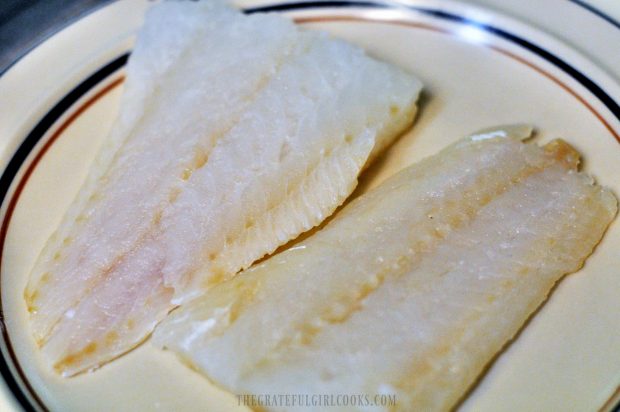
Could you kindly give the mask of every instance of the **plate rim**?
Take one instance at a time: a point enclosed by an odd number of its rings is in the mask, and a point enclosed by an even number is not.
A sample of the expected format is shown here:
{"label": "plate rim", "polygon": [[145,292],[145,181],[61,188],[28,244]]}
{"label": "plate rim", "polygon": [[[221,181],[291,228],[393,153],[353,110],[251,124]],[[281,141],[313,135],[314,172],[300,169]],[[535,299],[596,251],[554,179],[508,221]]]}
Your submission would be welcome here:
{"label": "plate rim", "polygon": [[[8,164],[3,168],[0,178],[0,200],[3,210],[7,199],[11,199],[14,195],[9,196],[11,187],[29,155],[48,129],[87,92],[124,66],[129,55],[127,52],[100,68],[66,94],[40,119],[23,140],[20,141],[17,149],[10,157]],[[393,5],[382,0],[328,0],[326,1],[300,1],[276,2],[269,5],[243,8],[248,13],[256,12],[275,11],[282,12],[303,9],[340,9],[344,7],[392,8]],[[24,410],[48,410],[23,374],[21,379],[28,390],[29,394],[21,388],[3,352],[0,361],[0,369],[3,379],[3,384],[9,387],[10,393]],[[474,25],[508,40],[522,40],[519,45],[547,60],[545,56],[538,53],[530,47],[536,45],[505,30],[465,17],[443,11],[406,4],[406,8],[424,13],[428,12],[435,17],[443,17],[467,25]],[[620,105],[599,86],[576,69],[566,71],[554,63],[554,65],[575,79],[600,100],[620,122]],[[0,73],[0,81],[5,74],[25,57],[42,44],[51,39],[59,32],[97,10],[111,5],[106,2],[77,17],[39,42],[32,48],[19,57]],[[569,0],[601,18],[620,30],[620,24],[612,18],[579,0]],[[0,233],[0,259],[3,252],[4,240],[8,227],[9,210],[4,210],[2,226]],[[13,353],[4,317],[0,315],[0,328],[9,352]],[[620,386],[602,407],[606,409],[608,404],[615,410],[620,407],[620,401],[614,409],[614,400],[620,393]],[[588,80],[598,93],[572,75]],[[13,365],[20,369],[15,355],[11,354]],[[547,51],[547,56],[554,57],[562,66],[561,59]],[[36,407],[28,399],[29,395],[35,399]],[[616,138],[620,144],[620,137],[615,133]],[[500,11],[493,13],[502,15]],[[564,67],[570,65],[564,62]]]}
{"label": "plate rim", "polygon": [[[43,43],[47,41],[63,30],[80,20],[102,8],[108,7],[114,0],[101,0],[101,3],[89,5],[79,13],[73,16],[61,24],[54,27],[47,33],[39,37],[28,47],[24,50],[17,53],[15,58],[7,63],[4,67],[0,68],[0,79],[26,56],[36,49]],[[620,31],[620,22],[600,8],[592,5],[583,0],[567,0],[603,20]],[[326,3],[330,0],[318,0],[317,3],[322,2]],[[481,7],[480,6],[473,4],[477,7]]]}

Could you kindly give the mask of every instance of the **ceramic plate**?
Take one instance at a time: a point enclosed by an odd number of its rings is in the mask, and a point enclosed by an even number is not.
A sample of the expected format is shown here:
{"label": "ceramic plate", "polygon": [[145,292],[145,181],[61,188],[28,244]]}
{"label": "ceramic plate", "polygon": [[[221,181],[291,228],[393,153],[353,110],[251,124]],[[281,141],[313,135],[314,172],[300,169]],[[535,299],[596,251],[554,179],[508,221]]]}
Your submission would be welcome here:
{"label": "ceramic plate", "polygon": [[[620,25],[568,0],[545,0],[537,10],[529,10],[515,1],[480,1],[475,5],[446,1],[411,1],[399,6],[363,1],[269,3],[244,0],[242,4],[248,12],[269,11],[283,14],[309,29],[324,30],[364,47],[370,54],[408,69],[423,79],[425,90],[415,127],[389,150],[384,159],[362,176],[360,190],[374,186],[395,171],[437,151],[454,140],[476,130],[499,124],[528,123],[535,125],[540,143],[561,136],[583,153],[583,169],[620,195],[620,94],[617,46],[620,42]],[[59,378],[45,368],[30,336],[22,291],[35,258],[78,189],[97,150],[113,122],[123,88],[124,70],[136,31],[149,1],[130,0],[112,3],[67,26],[14,64],[0,79],[0,164],[2,168],[1,265],[1,306],[3,317],[1,410],[104,411],[116,410],[213,411],[243,410],[236,397],[218,389],[166,353],[148,343],[95,372],[68,379]],[[493,363],[459,407],[465,411],[582,410],[610,410],[616,401],[620,379],[620,253],[620,221],[615,222],[583,269],[565,279],[519,335]],[[575,21],[582,22],[582,37],[576,36],[569,26]]]}

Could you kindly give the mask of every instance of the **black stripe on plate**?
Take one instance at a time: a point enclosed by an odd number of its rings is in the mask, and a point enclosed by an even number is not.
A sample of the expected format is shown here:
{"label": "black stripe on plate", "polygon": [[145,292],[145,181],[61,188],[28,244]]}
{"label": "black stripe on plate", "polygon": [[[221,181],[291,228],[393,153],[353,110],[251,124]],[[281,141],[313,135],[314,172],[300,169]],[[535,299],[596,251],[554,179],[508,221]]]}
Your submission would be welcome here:
{"label": "black stripe on plate", "polygon": [[600,100],[620,122],[620,105],[612,98],[597,84],[577,69],[559,57],[521,37],[494,26],[441,10],[410,5],[392,5],[385,3],[366,1],[309,1],[307,2],[283,3],[246,9],[247,13],[311,9],[318,9],[326,7],[351,7],[356,8],[405,9],[410,10],[434,17],[455,22],[474,27],[492,34],[516,44],[548,61],[573,78],[586,88]]}
{"label": "black stripe on plate", "polygon": [[[378,2],[350,0],[352,1],[314,1],[291,3],[283,3],[245,9],[244,12],[249,14],[259,12],[278,12],[308,9],[339,8],[373,8],[377,9],[404,8],[435,17],[476,27],[512,42],[530,51],[553,64],[572,77],[589,90],[620,120],[620,106],[602,89],[594,82],[582,73],[558,57],[544,49],[520,37],[501,29],[454,14],[440,10],[413,6],[393,5]],[[107,77],[126,64],[129,54],[124,54],[108,64],[99,70],[77,86],[49,111],[27,136],[15,153],[0,179],[0,204],[5,199],[10,185],[28,155],[45,133],[58,119],[69,108],[81,97]],[[24,410],[29,411],[34,411],[33,405],[12,374],[6,359],[2,356],[0,360],[0,371],[3,378]],[[42,409],[46,408],[31,387],[26,383],[31,398],[37,401],[36,405]],[[582,5],[619,28],[620,27],[614,20],[592,8]],[[3,334],[9,350],[12,354],[6,328],[3,328]],[[18,365],[15,365],[23,381],[28,382]],[[0,322],[5,322],[0,311]],[[579,4],[579,0],[569,0]]]}
{"label": "black stripe on plate", "polygon": [[614,26],[620,30],[620,22],[614,18],[605,13],[599,9],[581,0],[568,0],[571,2],[585,9],[606,21]]}
{"label": "black stripe on plate", "polygon": [[[64,97],[41,119],[24,140],[11,159],[0,179],[0,205],[4,202],[11,184],[27,157],[48,129],[76,102],[84,95],[107,77],[115,72],[126,64],[129,54],[127,53],[117,58],[100,69],[81,83]],[[7,350],[14,360],[14,366],[23,384],[30,394],[30,400],[13,374],[5,357],[0,355],[0,374],[20,405],[27,411],[34,411],[34,405],[43,410],[48,410],[28,382],[15,358],[4,320],[4,316],[0,301],[0,325]]]}

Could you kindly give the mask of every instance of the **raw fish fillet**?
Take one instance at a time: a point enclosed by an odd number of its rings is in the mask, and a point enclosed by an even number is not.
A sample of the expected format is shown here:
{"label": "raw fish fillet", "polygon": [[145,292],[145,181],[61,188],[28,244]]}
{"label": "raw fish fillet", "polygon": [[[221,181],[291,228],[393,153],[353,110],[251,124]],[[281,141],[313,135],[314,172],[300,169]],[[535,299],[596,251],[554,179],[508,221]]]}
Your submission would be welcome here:
{"label": "raw fish fillet", "polygon": [[[541,148],[500,131],[480,134],[455,143],[436,155],[403,170],[344,208],[324,229],[290,249],[251,268],[176,311],[157,327],[152,342],[170,349],[217,384],[236,394],[368,394],[371,404],[375,394],[395,395],[396,404],[341,407],[337,410],[440,411],[454,406],[497,352],[517,333],[528,317],[544,301],[553,285],[564,275],[580,269],[618,210],[616,198],[606,189],[594,185],[591,178],[577,171],[578,155],[566,142],[557,139]],[[295,410],[290,407],[262,407],[266,410]]]}
{"label": "raw fish fillet", "polygon": [[79,195],[37,261],[25,293],[35,338],[55,370],[66,376],[94,368],[139,344],[170,309],[224,280],[326,218],[355,188],[358,174],[369,161],[413,122],[420,82],[397,68],[367,57],[361,49],[318,32],[300,31],[292,22],[275,15],[258,14],[246,16],[216,1],[198,2],[164,2],[151,7],[127,68],[127,78],[119,118]]}

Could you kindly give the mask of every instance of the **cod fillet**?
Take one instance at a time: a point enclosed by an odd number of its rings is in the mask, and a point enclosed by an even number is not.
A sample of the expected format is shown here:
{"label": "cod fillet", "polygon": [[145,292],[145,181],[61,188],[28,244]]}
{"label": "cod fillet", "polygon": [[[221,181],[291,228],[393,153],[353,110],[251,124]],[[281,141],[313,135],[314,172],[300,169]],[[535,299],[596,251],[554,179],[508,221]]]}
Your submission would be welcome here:
{"label": "cod fillet", "polygon": [[[441,411],[451,409],[502,346],[515,335],[561,277],[580,268],[616,214],[617,200],[608,190],[594,184],[591,178],[577,171],[579,156],[565,141],[556,140],[541,147],[500,131],[480,134],[461,140],[435,155],[400,172],[344,208],[324,229],[297,245],[245,271],[191,303],[178,309],[156,328],[152,342],[170,349],[212,381],[236,394],[293,394],[318,395],[315,400],[330,394],[368,394],[368,402],[340,406],[339,410]],[[395,396],[396,404],[374,405],[374,394]],[[294,406],[272,405],[260,410],[295,410]]]}
{"label": "cod fillet", "polygon": [[34,337],[55,371],[67,376],[92,369],[136,346],[148,336],[156,324],[174,307],[202,293],[328,217],[355,188],[358,174],[373,157],[412,124],[421,85],[417,79],[397,68],[368,57],[359,48],[317,32],[299,30],[292,22],[277,15],[257,14],[247,16],[217,1],[163,2],[151,7],[129,62],[119,117],[77,198],[38,258],[25,292]]}

